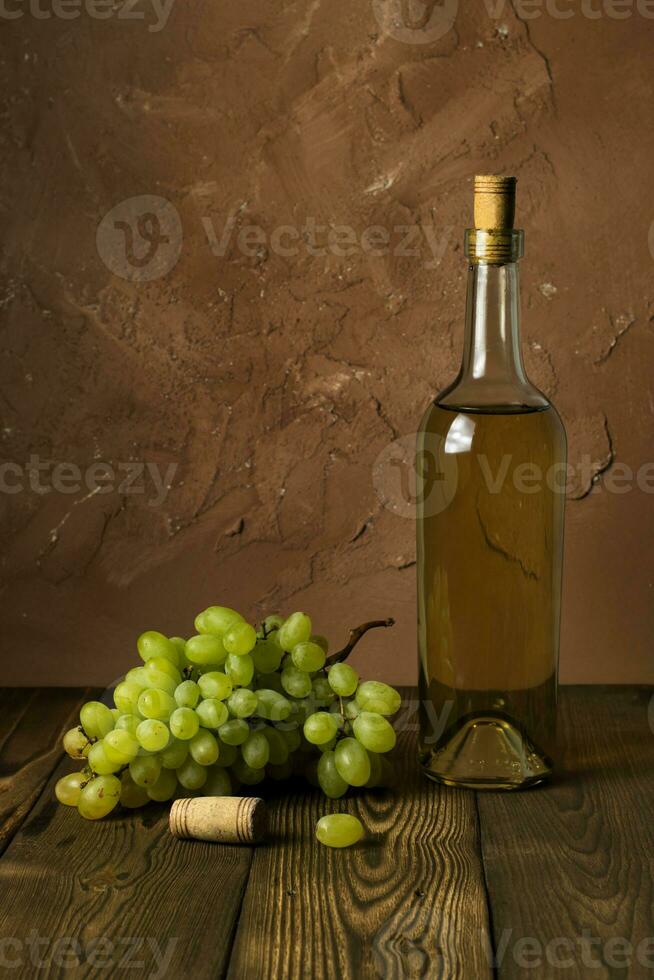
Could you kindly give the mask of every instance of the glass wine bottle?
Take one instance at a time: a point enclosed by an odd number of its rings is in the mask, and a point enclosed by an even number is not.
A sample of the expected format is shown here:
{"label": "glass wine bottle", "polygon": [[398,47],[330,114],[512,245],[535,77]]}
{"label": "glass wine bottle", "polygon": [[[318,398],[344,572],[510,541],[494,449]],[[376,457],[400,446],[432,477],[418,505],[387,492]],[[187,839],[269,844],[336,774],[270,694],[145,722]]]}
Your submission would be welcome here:
{"label": "glass wine bottle", "polygon": [[466,252],[469,262],[465,339],[461,369],[455,381],[433,400],[423,419],[418,438],[416,465],[418,509],[417,518],[419,668],[421,708],[420,761],[427,775],[442,782],[474,788],[513,789],[539,782],[551,772],[554,755],[567,441],[562,423],[551,403],[526,377],[520,349],[519,324],[518,260],[523,254],[523,233],[513,228],[516,180],[512,177],[475,177],[475,228],[466,232]]}

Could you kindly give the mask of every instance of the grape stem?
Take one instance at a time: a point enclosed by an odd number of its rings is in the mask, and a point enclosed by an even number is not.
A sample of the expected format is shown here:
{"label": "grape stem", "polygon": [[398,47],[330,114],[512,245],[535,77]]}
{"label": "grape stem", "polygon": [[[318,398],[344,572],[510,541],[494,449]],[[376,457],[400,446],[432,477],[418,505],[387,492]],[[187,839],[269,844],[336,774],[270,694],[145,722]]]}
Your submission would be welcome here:
{"label": "grape stem", "polygon": [[329,668],[335,664],[346,660],[356,645],[365,634],[365,633],[374,628],[387,628],[392,627],[395,623],[394,618],[388,618],[384,620],[376,620],[367,622],[351,630],[349,638],[346,644],[343,648],[326,659],[325,664],[325,668]]}

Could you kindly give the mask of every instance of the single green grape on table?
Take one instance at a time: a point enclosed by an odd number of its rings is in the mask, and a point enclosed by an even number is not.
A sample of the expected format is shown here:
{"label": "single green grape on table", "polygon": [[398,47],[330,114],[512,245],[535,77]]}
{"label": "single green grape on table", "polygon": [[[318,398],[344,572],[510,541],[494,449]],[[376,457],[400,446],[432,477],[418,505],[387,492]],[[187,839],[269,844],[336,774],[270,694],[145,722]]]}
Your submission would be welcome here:
{"label": "single green grape on table", "polygon": [[[150,630],[140,635],[136,644],[139,660],[113,691],[113,702],[90,701],[81,708],[79,723],[63,735],[63,747],[70,758],[78,762],[82,771],[64,776],[56,782],[55,795],[64,806],[75,807],[85,819],[96,820],[108,815],[119,804],[127,810],[191,795],[249,795],[263,780],[297,780],[302,774],[329,799],[338,800],[356,786],[364,790],[392,784],[392,767],[385,756],[395,745],[396,735],[389,718],[401,707],[400,693],[382,681],[361,681],[358,672],[344,661],[354,643],[330,658],[326,638],[314,633],[311,619],[305,612],[267,616],[258,628],[231,607],[215,605],[199,613],[187,638]],[[345,813],[325,815],[316,827],[317,840],[330,847],[347,847],[359,840],[364,830],[357,818]]]}

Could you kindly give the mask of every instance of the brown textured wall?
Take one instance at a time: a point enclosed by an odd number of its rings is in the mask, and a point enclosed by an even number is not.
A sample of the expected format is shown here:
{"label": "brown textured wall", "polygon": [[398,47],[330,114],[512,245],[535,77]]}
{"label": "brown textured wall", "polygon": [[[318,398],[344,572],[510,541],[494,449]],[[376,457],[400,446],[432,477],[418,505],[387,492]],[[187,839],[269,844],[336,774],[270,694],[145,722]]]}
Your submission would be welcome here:
{"label": "brown textured wall", "polygon": [[[78,683],[110,681],[133,659],[133,635],[145,627],[188,633],[194,609],[222,600],[245,611],[307,609],[337,641],[360,620],[394,614],[396,630],[365,640],[357,662],[393,681],[415,678],[414,525],[384,506],[372,482],[373,463],[391,440],[414,431],[427,401],[456,372],[462,337],[465,267],[460,238],[469,218],[472,174],[504,170],[519,177],[519,223],[528,235],[523,274],[523,339],[530,376],[555,402],[567,425],[572,463],[588,461],[568,504],[562,666],[564,681],[653,681],[654,496],[639,487],[620,494],[607,481],[652,459],[654,336],[652,65],[654,10],[601,0],[547,7],[447,0],[443,5],[357,0],[242,0],[222,3],[176,0],[161,31],[152,4],[115,5],[109,19],[38,17],[21,0],[7,1],[3,34],[0,147],[3,287],[0,299],[2,460],[24,466],[32,455],[45,462],[39,485],[52,486],[52,463],[148,463],[160,473],[177,463],[168,495],[157,505],[149,477],[138,495],[113,481],[109,493],[69,492],[33,490],[2,493],[2,651],[5,683]],[[125,200],[145,194],[171,202],[166,213],[152,201],[102,217]],[[5,483],[15,489],[22,471],[4,468]],[[373,225],[387,229],[388,248],[369,232]],[[219,242],[231,215],[229,242]]]}

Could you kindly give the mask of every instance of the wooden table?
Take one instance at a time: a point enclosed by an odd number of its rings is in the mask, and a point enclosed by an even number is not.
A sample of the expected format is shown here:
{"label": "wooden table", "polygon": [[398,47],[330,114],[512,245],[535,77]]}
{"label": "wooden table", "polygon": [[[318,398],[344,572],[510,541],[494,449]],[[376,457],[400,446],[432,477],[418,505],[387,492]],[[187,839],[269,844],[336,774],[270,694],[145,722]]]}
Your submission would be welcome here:
{"label": "wooden table", "polygon": [[[560,776],[547,787],[511,794],[459,791],[431,784],[416,772],[414,732],[405,732],[400,741],[402,784],[397,792],[370,793],[332,804],[310,789],[276,790],[270,798],[274,832],[268,844],[253,849],[174,840],[167,831],[167,808],[155,806],[93,824],[54,802],[53,782],[71,767],[59,750],[59,735],[74,723],[79,705],[93,693],[71,690],[6,690],[0,694],[0,759],[2,770],[0,805],[0,974],[15,977],[127,977],[340,978],[460,978],[479,980],[489,977],[642,977],[654,975],[654,703],[651,689],[628,687],[574,688],[562,690],[560,725],[565,760]],[[343,809],[359,815],[368,831],[368,839],[349,851],[333,852],[316,843],[313,830],[320,814]]]}

